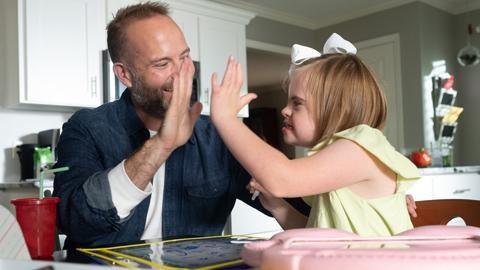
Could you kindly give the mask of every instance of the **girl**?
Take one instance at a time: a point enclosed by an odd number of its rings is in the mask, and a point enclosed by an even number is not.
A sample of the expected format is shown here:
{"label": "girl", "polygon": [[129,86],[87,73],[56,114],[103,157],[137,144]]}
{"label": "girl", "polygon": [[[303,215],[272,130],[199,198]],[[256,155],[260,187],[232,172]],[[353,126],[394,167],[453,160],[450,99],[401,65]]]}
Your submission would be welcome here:
{"label": "girl", "polygon": [[[382,89],[370,69],[355,55],[356,49],[352,44],[333,33],[325,45],[323,55],[309,48],[295,45],[292,52],[292,67],[289,74],[288,103],[281,113],[284,117],[282,132],[286,143],[311,149],[309,157],[290,160],[280,152],[266,144],[237,119],[236,115],[241,108],[257,97],[253,93],[240,97],[239,92],[243,79],[241,67],[231,56],[221,85],[217,83],[217,74],[212,75],[212,88],[211,117],[222,138],[233,154],[254,179],[251,183],[251,188],[257,189],[267,195],[261,200],[284,228],[305,227],[338,228],[365,236],[388,236],[410,229],[412,225],[407,209],[404,190],[419,177],[419,172],[413,164],[392,147],[381,132],[386,120],[386,100]],[[307,201],[312,207],[308,220],[282,200],[274,198],[310,196]]]}

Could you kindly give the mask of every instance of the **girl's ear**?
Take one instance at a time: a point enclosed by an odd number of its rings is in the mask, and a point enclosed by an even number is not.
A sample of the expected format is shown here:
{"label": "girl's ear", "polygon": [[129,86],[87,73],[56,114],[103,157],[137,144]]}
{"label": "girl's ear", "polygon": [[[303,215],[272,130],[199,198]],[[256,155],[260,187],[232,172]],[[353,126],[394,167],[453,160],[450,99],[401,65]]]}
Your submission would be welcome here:
{"label": "girl's ear", "polygon": [[113,64],[113,70],[116,76],[121,82],[121,83],[129,88],[132,87],[133,83],[131,71],[130,73],[129,69],[122,63],[118,62]]}

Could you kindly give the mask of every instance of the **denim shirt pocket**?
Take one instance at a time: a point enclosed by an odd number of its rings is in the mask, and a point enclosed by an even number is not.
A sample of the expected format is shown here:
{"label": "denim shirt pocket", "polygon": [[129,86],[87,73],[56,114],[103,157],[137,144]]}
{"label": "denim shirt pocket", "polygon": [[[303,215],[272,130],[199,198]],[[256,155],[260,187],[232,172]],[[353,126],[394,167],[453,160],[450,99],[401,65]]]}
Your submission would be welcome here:
{"label": "denim shirt pocket", "polygon": [[227,192],[229,185],[229,180],[227,174],[218,174],[216,175],[212,175],[206,178],[202,179],[196,179],[190,182],[190,181],[186,183],[185,187],[188,195],[195,197],[204,198],[206,199],[211,198],[215,198],[219,197],[223,195]]}

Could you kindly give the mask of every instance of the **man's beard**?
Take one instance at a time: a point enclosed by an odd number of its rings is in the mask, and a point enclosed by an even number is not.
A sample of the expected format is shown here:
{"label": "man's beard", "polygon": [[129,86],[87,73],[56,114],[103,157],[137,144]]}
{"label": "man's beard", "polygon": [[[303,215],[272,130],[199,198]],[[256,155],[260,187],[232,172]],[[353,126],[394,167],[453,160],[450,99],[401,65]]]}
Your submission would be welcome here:
{"label": "man's beard", "polygon": [[135,105],[141,108],[145,112],[150,115],[157,118],[162,119],[165,117],[165,114],[168,107],[168,102],[164,99],[163,94],[163,89],[168,89],[172,90],[172,83],[166,83],[159,87],[151,87],[146,85],[142,77],[135,72],[131,72],[132,76],[132,86],[130,89],[132,99]]}

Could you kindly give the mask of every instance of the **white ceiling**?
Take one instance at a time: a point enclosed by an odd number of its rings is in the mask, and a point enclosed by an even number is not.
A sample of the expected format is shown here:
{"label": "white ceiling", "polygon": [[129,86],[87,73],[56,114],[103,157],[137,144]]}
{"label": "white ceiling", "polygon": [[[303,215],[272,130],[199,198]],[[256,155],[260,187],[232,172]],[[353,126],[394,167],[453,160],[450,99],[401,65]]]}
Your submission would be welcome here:
{"label": "white ceiling", "polygon": [[[334,24],[356,18],[415,1],[416,0],[208,0],[239,8],[253,12],[258,16],[314,30],[325,26]],[[457,14],[480,8],[480,0],[418,0],[443,10],[452,14]]]}

